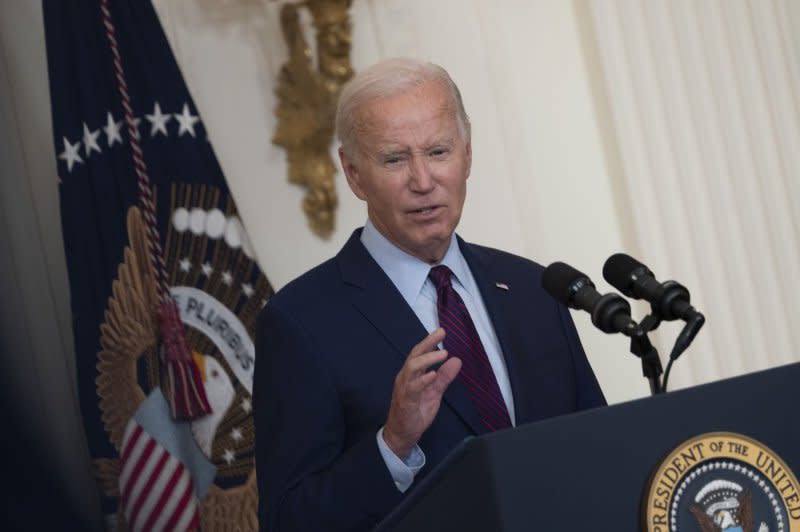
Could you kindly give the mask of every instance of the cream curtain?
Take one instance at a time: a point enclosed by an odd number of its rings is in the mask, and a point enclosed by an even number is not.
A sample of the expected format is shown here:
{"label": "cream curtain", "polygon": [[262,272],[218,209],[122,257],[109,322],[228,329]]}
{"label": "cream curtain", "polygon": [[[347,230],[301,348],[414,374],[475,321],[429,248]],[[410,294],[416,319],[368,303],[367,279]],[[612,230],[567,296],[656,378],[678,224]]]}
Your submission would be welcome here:
{"label": "cream curtain", "polygon": [[[615,148],[620,164],[619,178],[625,191],[640,255],[662,281],[672,277],[690,288],[693,302],[708,318],[706,326],[682,360],[672,382],[675,388],[800,360],[800,303],[794,283],[800,273],[800,126],[800,63],[787,20],[791,20],[791,1],[695,0],[653,2],[627,1],[588,3],[590,30],[602,68],[603,91],[609,105]],[[668,353],[678,325],[662,330],[658,342],[662,356]]]}

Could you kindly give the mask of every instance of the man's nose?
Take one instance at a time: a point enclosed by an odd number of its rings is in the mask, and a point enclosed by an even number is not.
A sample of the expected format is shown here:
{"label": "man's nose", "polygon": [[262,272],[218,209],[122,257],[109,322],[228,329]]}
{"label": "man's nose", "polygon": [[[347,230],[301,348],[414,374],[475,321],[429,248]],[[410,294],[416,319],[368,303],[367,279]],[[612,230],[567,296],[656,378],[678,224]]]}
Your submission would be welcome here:
{"label": "man's nose", "polygon": [[425,158],[421,156],[411,158],[409,185],[412,191],[420,193],[426,193],[433,189],[434,185],[434,180],[429,166]]}

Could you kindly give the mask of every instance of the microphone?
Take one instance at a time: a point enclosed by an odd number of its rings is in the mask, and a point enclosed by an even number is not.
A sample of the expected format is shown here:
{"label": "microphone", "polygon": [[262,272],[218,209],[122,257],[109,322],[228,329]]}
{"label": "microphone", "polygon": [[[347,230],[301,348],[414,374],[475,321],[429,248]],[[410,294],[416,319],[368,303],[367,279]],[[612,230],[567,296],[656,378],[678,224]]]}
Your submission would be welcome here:
{"label": "microphone", "polygon": [[609,333],[621,332],[627,336],[636,336],[638,327],[631,317],[631,311],[629,303],[616,293],[600,294],[588,276],[568,265],[562,262],[554,262],[545,269],[542,278],[542,286],[550,295],[563,304],[571,308],[588,311],[591,315],[592,323],[604,332]]}
{"label": "microphone", "polygon": [[643,264],[626,254],[618,252],[607,259],[603,268],[603,277],[613,286],[629,297],[650,301],[653,313],[662,319],[670,321],[679,319],[688,322],[697,319],[698,312],[690,303],[690,294],[685,287],[674,281],[658,282],[651,271]]}

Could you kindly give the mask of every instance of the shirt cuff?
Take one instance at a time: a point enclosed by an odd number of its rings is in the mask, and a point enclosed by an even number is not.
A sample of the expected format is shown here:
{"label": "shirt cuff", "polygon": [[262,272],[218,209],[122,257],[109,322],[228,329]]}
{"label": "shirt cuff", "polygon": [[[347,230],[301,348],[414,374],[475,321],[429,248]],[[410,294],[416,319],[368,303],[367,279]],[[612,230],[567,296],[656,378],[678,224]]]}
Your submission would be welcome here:
{"label": "shirt cuff", "polygon": [[376,437],[379,450],[384,461],[391,475],[398,490],[403,493],[409,488],[413,481],[416,474],[424,467],[426,459],[424,454],[417,444],[413,447],[408,457],[404,460],[400,459],[388,446],[383,438],[383,427],[380,428]]}

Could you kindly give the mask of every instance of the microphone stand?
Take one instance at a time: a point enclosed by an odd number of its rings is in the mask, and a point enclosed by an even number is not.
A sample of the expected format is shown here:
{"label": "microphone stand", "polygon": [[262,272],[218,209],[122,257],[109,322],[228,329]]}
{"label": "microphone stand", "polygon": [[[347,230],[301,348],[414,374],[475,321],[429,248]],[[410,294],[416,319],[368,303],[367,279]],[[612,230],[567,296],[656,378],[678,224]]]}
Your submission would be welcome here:
{"label": "microphone stand", "polygon": [[667,383],[672,365],[677,359],[689,346],[705,322],[705,316],[698,312],[688,320],[677,338],[670,354],[669,360],[664,378],[663,387],[666,390]]}
{"label": "microphone stand", "polygon": [[[666,392],[667,384],[671,369],[674,362],[689,346],[705,322],[705,316],[699,312],[695,312],[693,316],[687,321],[677,338],[670,354],[666,372],[659,393]],[[657,328],[661,324],[662,318],[655,308],[653,313],[646,316],[641,322],[639,328],[644,334]],[[658,372],[661,373],[661,365],[659,360],[658,365]],[[645,376],[649,375],[645,370]],[[651,392],[653,384],[651,380]],[[634,348],[631,347],[632,353]],[[634,340],[632,336],[632,344]],[[643,359],[643,367],[645,363]]]}
{"label": "microphone stand", "polygon": [[663,372],[661,361],[657,351],[650,341],[647,335],[647,329],[643,326],[638,326],[630,333],[630,352],[641,359],[643,376],[647,378],[650,385],[651,395],[656,395],[664,392],[665,390],[660,381],[660,377]]}

